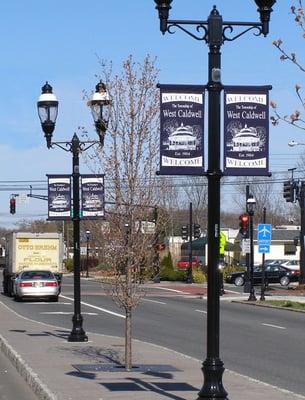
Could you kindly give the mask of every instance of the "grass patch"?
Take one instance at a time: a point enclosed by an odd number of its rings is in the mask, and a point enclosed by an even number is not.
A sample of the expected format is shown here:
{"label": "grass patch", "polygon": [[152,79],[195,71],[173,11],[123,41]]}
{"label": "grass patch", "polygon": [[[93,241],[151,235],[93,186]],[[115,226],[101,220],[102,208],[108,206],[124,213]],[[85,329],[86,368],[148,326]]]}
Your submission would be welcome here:
{"label": "grass patch", "polygon": [[287,300],[267,300],[269,301],[264,301],[265,304],[268,304],[279,307],[292,309],[301,310],[305,311],[305,303],[298,302]]}

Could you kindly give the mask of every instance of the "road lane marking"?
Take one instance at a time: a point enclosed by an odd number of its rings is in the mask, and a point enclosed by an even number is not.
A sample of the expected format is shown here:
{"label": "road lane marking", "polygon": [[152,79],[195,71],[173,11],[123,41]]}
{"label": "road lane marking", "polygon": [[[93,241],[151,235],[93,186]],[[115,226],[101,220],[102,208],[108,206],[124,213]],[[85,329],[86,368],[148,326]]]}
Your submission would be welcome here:
{"label": "road lane marking", "polygon": [[[118,317],[123,318],[125,319],[125,315],[114,312],[100,307],[95,306],[91,304],[81,301],[81,304],[98,310]],[[73,298],[70,298],[66,296],[62,295],[59,296],[66,299],[73,301]]]}
{"label": "road lane marking", "polygon": [[156,287],[156,289],[165,290],[174,292],[179,293],[186,293],[184,292],[179,290],[167,288],[161,287]]}
{"label": "road lane marking", "polygon": [[73,303],[69,302],[60,302],[56,303],[52,302],[30,302],[26,303],[23,303],[27,305],[33,305],[31,304],[35,305],[50,304],[54,305],[55,304],[66,305],[70,305]]}
{"label": "road lane marking", "polygon": [[166,305],[167,303],[155,300],[147,299],[142,299],[142,301],[152,302],[155,303],[159,304]]}
{"label": "road lane marking", "polygon": [[201,310],[195,310],[195,312],[199,312],[202,313],[207,314],[207,311]]}
{"label": "road lane marking", "polygon": [[271,327],[279,329],[285,330],[288,328],[284,327],[271,324],[263,323],[261,324],[268,327]]}
{"label": "road lane marking", "polygon": [[[40,314],[46,314],[51,315],[49,314],[56,315],[73,315],[73,312],[53,311],[55,312],[40,312]],[[99,314],[95,313],[91,312],[92,313],[88,312],[83,312],[82,315],[98,316],[97,315]]]}

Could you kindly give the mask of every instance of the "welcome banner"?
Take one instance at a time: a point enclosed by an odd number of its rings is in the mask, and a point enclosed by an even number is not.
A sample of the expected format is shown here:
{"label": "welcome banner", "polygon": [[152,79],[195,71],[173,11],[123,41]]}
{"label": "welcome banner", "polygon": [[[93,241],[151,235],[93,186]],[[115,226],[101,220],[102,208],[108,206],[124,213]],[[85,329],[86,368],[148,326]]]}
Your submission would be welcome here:
{"label": "welcome banner", "polygon": [[204,94],[205,86],[193,85],[163,85],[157,85],[160,90],[160,169],[159,173],[162,175],[203,175],[204,171],[204,157],[203,140],[204,118]]}
{"label": "welcome banner", "polygon": [[266,176],[270,175],[269,168],[269,91],[273,87],[269,86],[225,86],[224,91],[224,174],[231,176]]}
{"label": "welcome banner", "polygon": [[104,175],[100,174],[101,175],[81,175],[81,200],[82,206],[81,205],[82,212],[82,219],[93,219],[104,218],[105,214],[104,189]]}
{"label": "welcome banner", "polygon": [[47,175],[48,179],[48,220],[67,220],[71,219],[71,175]]}

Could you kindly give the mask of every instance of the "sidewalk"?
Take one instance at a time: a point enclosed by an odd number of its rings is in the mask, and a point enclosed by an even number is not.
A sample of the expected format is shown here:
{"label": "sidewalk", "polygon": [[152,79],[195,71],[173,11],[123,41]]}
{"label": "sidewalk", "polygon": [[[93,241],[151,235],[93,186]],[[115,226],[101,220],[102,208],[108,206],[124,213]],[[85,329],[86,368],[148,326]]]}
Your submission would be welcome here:
{"label": "sidewalk", "polygon": [[[138,341],[133,341],[133,355],[134,363],[141,367],[128,373],[118,365],[122,362],[124,355],[124,339],[120,338],[88,333],[89,343],[69,343],[66,339],[70,331],[29,320],[13,312],[0,302],[0,317],[2,322],[0,326],[0,343],[1,351],[5,353],[37,394],[39,399],[50,400],[116,400],[126,399],[139,400],[195,400],[203,382],[201,370],[201,362],[173,351]],[[285,391],[226,370],[224,374],[223,382],[231,400],[256,400],[260,399],[277,400],[305,400],[305,397]],[[148,364],[152,366],[145,370]]]}

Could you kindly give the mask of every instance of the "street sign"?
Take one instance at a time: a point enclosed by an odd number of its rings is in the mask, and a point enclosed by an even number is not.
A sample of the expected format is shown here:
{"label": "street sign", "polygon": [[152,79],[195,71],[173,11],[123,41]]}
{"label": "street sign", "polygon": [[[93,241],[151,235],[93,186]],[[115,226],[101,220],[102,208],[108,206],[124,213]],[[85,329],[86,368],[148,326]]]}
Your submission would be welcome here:
{"label": "street sign", "polygon": [[26,193],[22,193],[21,194],[20,193],[18,197],[17,197],[19,205],[20,204],[29,204],[29,198]]}
{"label": "street sign", "polygon": [[258,230],[257,228],[258,234],[258,238],[257,236],[258,242],[258,244],[265,243],[269,243],[271,242],[271,238],[272,228],[271,224],[258,224]]}
{"label": "street sign", "polygon": [[250,239],[242,239],[241,245],[242,253],[250,253]]}
{"label": "street sign", "polygon": [[258,252],[261,253],[270,253],[270,244],[259,244],[258,247]]}

